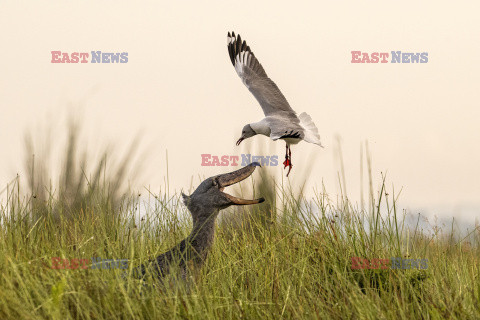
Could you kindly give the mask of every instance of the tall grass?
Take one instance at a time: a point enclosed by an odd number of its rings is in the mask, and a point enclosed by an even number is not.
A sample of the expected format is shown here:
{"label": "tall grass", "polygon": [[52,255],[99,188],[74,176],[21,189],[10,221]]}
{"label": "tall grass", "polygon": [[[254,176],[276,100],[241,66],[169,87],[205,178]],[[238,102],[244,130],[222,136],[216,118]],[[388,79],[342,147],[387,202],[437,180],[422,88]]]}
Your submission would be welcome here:
{"label": "tall grass", "polygon": [[52,178],[52,172],[56,169],[50,167],[51,140],[45,141],[43,145],[35,147],[31,132],[27,134],[25,140],[27,158],[25,162],[25,169],[28,186],[27,199],[31,207],[30,213],[34,221],[49,215],[56,220],[63,219],[69,219],[83,213],[90,207],[102,207],[102,210],[115,214],[124,200],[128,197],[129,190],[125,182],[127,179],[126,175],[131,165],[132,158],[136,151],[137,141],[133,142],[126,154],[115,163],[112,159],[108,159],[111,154],[109,148],[102,150],[98,161],[92,165],[87,161],[95,157],[80,140],[80,124],[70,117],[65,145],[63,148],[64,152],[61,162],[57,165],[60,169],[58,177]]}
{"label": "tall grass", "polygon": [[[147,205],[146,214],[140,221],[136,221],[139,203],[138,195],[124,191],[122,166],[111,175],[105,174],[105,159],[94,165],[89,176],[77,150],[74,133],[69,140],[58,185],[51,187],[49,176],[28,176],[26,187],[21,177],[14,180],[5,191],[7,200],[0,206],[0,319],[33,319],[37,318],[70,319],[120,319],[145,318],[150,319],[199,318],[295,319],[308,318],[335,319],[480,319],[480,234],[477,228],[468,237],[469,244],[447,229],[438,229],[433,234],[405,225],[405,216],[398,206],[396,192],[387,189],[385,176],[375,192],[371,192],[369,209],[358,208],[345,197],[334,201],[323,187],[312,200],[266,175],[251,182],[250,189],[268,199],[262,206],[227,209],[220,219],[213,248],[203,268],[183,283],[177,281],[165,286],[145,286],[135,279],[122,280],[122,270],[84,269],[52,269],[52,257],[87,259],[94,257],[121,259],[129,259],[129,267],[133,267],[167,250],[189,233],[191,225],[188,213],[177,195],[154,194],[154,206]],[[375,258],[406,257],[428,260],[428,269],[395,270],[351,269],[351,257]],[[248,198],[252,193],[245,188],[244,195]],[[37,164],[30,172],[35,172],[42,164]]]}

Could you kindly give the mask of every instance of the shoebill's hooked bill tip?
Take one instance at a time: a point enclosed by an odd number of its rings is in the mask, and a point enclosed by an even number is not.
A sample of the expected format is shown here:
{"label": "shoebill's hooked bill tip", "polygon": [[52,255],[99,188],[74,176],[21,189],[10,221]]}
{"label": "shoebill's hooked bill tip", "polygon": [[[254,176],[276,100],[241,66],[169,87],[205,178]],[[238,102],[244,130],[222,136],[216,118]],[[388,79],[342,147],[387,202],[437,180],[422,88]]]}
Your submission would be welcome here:
{"label": "shoebill's hooked bill tip", "polygon": [[[261,165],[257,162],[253,162],[247,166],[235,171],[217,176],[215,179],[221,192],[224,188],[239,182],[247,178],[254,172],[256,167]],[[256,204],[264,202],[266,199],[262,198],[250,200],[241,199],[231,195],[224,193],[225,197],[229,199],[233,204],[238,205],[245,205]]]}

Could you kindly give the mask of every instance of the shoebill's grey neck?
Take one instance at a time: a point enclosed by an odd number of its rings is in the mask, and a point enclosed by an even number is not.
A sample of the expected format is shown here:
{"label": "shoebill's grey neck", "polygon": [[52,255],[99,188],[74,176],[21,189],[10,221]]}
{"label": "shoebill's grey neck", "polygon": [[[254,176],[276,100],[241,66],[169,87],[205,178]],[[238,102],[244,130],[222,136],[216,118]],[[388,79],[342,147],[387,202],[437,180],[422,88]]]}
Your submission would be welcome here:
{"label": "shoebill's grey neck", "polygon": [[189,242],[192,247],[197,253],[205,258],[206,254],[212,245],[214,240],[215,220],[218,214],[219,209],[213,209],[208,212],[203,212],[200,216],[192,214],[193,220],[193,227],[191,232],[185,241]]}
{"label": "shoebill's grey neck", "polygon": [[[196,209],[200,211],[192,212],[193,222],[193,227],[189,236],[183,240],[170,250],[161,255],[146,265],[142,265],[134,271],[134,275],[138,277],[142,277],[146,275],[146,270],[149,266],[153,268],[154,273],[160,278],[170,272],[170,267],[174,265],[180,266],[182,275],[185,276],[186,266],[187,261],[193,261],[195,267],[199,267],[203,264],[208,253],[213,243],[214,238],[215,220],[218,214],[219,209],[213,208],[210,209],[201,207]],[[195,210],[192,207],[188,210]]]}

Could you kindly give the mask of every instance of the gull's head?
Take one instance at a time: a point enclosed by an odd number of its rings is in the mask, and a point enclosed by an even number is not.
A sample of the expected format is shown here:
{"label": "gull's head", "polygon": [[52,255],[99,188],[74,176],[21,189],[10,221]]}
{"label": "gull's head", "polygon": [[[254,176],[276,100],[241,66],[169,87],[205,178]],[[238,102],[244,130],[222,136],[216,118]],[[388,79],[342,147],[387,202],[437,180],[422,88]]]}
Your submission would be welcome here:
{"label": "gull's head", "polygon": [[[232,205],[246,205],[257,204],[263,202],[264,198],[249,200],[238,198],[227,193],[223,192],[224,188],[237,183],[249,177],[255,170],[256,166],[260,166],[260,163],[255,162],[238,170],[232,172],[211,177],[203,181],[191,195],[189,196],[182,194],[185,205],[189,208],[193,215],[203,211],[198,209],[203,208],[216,210],[215,209],[221,210]],[[207,212],[210,210],[204,210]]]}
{"label": "gull's head", "polygon": [[236,145],[238,146],[244,140],[255,135],[256,135],[256,133],[249,124],[248,124],[244,126],[242,130],[242,134],[240,138],[237,141]]}

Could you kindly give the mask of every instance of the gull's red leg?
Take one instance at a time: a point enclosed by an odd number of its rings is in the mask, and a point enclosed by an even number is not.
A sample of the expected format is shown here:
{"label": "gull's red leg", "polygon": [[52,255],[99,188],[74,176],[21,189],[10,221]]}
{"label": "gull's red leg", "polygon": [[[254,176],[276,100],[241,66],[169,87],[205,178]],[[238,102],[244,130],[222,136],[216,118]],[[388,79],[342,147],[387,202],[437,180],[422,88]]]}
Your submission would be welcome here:
{"label": "gull's red leg", "polygon": [[283,162],[284,168],[284,169],[291,164],[290,163],[288,152],[289,148],[288,144],[286,144],[286,148],[285,161]]}
{"label": "gull's red leg", "polygon": [[289,174],[293,166],[292,162],[291,161],[291,150],[289,145],[288,147],[289,155],[289,159],[288,164],[289,168],[288,172],[286,176],[288,177]]}

